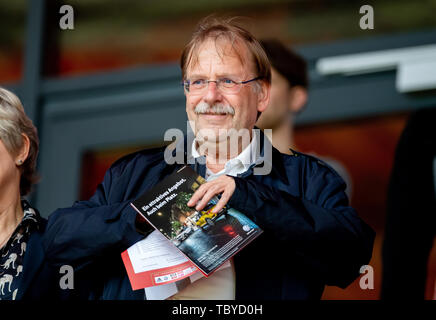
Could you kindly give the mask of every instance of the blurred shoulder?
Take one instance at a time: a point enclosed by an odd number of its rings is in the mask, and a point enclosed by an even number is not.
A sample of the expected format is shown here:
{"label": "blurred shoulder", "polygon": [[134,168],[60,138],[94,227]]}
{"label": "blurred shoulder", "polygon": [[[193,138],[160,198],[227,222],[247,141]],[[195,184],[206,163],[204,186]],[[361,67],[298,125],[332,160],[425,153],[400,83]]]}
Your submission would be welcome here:
{"label": "blurred shoulder", "polygon": [[341,177],[332,166],[324,160],[315,155],[304,153],[290,148],[291,153],[290,155],[282,154],[285,162],[293,165],[297,165],[307,173],[324,172],[332,174],[334,176]]}

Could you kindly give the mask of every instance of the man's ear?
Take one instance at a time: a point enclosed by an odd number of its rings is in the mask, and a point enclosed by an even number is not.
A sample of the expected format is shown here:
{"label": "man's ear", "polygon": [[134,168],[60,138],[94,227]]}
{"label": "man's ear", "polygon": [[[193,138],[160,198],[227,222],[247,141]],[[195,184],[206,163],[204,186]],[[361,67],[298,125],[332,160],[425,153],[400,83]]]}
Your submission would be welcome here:
{"label": "man's ear", "polygon": [[15,158],[15,162],[19,165],[20,165],[25,162],[28,156],[30,148],[30,141],[27,135],[23,133],[22,134],[22,145],[16,157]]}
{"label": "man's ear", "polygon": [[268,83],[264,81],[261,81],[260,84],[260,91],[258,95],[258,105],[257,109],[260,113],[261,112],[265,111],[269,103],[270,99],[270,95],[271,85]]}
{"label": "man's ear", "polygon": [[304,87],[300,86],[296,86],[291,88],[291,91],[289,97],[289,108],[292,113],[298,113],[303,110],[303,109],[307,102],[308,98],[308,93],[306,89]]}

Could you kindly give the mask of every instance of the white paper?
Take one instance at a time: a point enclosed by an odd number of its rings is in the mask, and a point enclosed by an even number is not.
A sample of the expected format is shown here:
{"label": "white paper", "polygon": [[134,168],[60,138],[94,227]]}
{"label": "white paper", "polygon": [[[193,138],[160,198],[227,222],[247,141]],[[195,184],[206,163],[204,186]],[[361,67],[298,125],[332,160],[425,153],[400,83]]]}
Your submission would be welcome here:
{"label": "white paper", "polygon": [[176,247],[163,235],[159,231],[155,230],[144,239],[136,243],[127,250],[135,273],[139,273],[173,266],[181,264],[189,260],[180,252],[180,250]]}
{"label": "white paper", "polygon": [[172,296],[178,292],[176,282],[172,282],[167,284],[145,288],[146,298],[148,300],[164,300],[171,296]]}

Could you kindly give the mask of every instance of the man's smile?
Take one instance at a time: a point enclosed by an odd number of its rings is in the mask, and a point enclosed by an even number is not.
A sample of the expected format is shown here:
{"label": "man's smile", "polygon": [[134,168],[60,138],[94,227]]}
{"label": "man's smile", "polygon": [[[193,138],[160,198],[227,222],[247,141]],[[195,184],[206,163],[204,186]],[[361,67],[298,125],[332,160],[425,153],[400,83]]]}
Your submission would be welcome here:
{"label": "man's smile", "polygon": [[209,113],[205,113],[203,114],[198,114],[198,118],[201,122],[201,120],[205,121],[211,125],[218,124],[218,123],[222,125],[224,123],[233,116],[230,114],[225,114]]}

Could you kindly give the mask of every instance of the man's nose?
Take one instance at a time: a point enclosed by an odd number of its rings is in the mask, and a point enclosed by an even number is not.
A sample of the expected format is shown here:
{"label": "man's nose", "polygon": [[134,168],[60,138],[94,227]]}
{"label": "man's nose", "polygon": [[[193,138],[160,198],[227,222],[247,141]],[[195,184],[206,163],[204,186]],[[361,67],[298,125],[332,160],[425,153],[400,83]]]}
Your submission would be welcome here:
{"label": "man's nose", "polygon": [[204,101],[210,104],[212,104],[217,101],[221,101],[222,99],[222,95],[218,88],[217,83],[215,82],[209,82],[208,86],[206,90],[207,90],[204,96]]}

